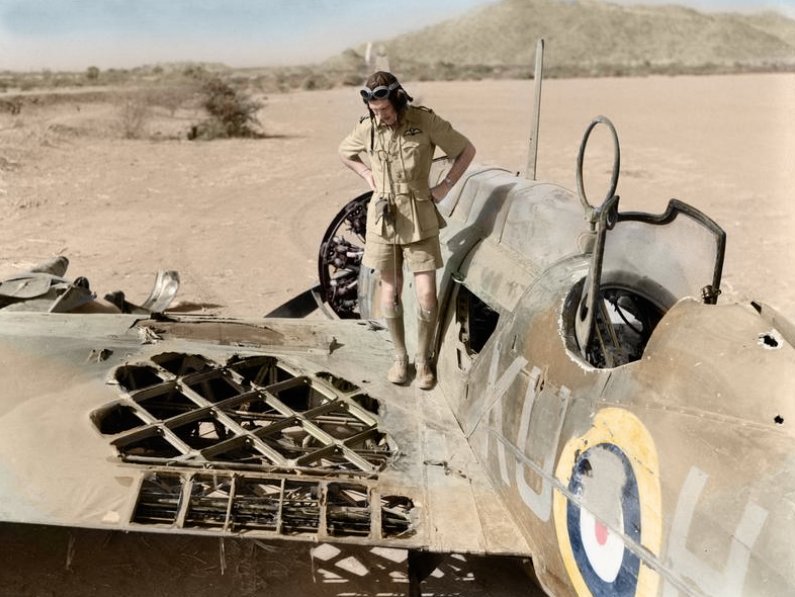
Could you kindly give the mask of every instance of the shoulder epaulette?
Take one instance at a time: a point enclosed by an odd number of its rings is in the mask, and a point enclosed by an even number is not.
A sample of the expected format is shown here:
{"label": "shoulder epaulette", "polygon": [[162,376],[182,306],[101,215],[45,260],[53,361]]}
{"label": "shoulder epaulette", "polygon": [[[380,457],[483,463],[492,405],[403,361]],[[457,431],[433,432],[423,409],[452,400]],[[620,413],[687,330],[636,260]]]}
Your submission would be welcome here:
{"label": "shoulder epaulette", "polygon": [[413,106],[418,109],[429,113],[433,113],[433,111],[432,109],[425,106],[417,105],[418,106]]}

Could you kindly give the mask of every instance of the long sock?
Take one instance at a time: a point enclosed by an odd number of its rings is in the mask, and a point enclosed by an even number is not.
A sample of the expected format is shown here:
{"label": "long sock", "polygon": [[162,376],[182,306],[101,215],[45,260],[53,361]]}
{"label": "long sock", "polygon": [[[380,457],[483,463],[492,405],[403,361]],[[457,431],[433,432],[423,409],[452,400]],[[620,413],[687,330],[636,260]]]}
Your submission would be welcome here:
{"label": "long sock", "polygon": [[417,386],[423,390],[428,390],[432,388],[435,383],[435,377],[430,359],[436,320],[436,306],[429,310],[420,308],[418,311],[418,341],[417,352],[415,361]]}
{"label": "long sock", "polygon": [[391,305],[383,305],[382,308],[386,325],[393,343],[395,355],[398,356],[406,355],[407,353],[405,342],[405,334],[402,305],[398,304]]}
{"label": "long sock", "polygon": [[430,359],[433,339],[437,316],[437,308],[435,304],[431,309],[425,309],[420,306],[418,309],[418,335],[417,352],[416,359],[424,361],[429,361]]}

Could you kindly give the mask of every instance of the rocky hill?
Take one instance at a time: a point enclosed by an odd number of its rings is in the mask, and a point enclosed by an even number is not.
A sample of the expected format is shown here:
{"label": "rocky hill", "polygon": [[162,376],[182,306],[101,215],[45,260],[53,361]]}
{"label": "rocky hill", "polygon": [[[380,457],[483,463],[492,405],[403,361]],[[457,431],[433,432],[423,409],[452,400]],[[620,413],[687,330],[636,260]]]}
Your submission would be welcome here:
{"label": "rocky hill", "polygon": [[[249,93],[273,93],[299,89],[308,90],[360,85],[371,71],[388,68],[405,80],[449,80],[495,78],[530,78],[537,38],[546,39],[545,75],[551,77],[610,76],[660,74],[703,74],[760,71],[795,71],[795,21],[775,12],[746,13],[705,13],[680,6],[619,5],[599,0],[501,0],[455,18],[392,39],[372,41],[370,52],[376,59],[366,64],[367,47],[350,48],[320,64],[281,67],[233,68],[217,63],[162,63],[134,68],[70,73],[0,71],[0,92],[14,93],[77,87],[106,88],[128,86],[155,87],[155,95],[164,96],[163,88],[183,90],[206,75],[218,75]],[[17,106],[0,101],[0,112]]]}
{"label": "rocky hill", "polygon": [[[448,79],[487,76],[529,76],[537,38],[543,37],[547,44],[545,63],[548,75],[559,76],[704,72],[795,69],[795,21],[773,12],[748,15],[736,13],[705,13],[679,6],[628,6],[593,0],[503,0],[498,3],[479,8],[463,16],[418,31],[380,42],[390,59],[391,68],[406,78]],[[352,52],[330,61],[329,65],[351,64]],[[364,47],[353,51],[363,58]]]}

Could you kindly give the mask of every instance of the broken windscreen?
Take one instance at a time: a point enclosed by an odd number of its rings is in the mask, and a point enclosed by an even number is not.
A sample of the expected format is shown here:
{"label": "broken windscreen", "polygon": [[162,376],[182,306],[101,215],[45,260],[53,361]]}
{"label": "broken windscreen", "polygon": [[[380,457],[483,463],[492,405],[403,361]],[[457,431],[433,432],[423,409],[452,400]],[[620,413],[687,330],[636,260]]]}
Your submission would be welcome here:
{"label": "broken windscreen", "polygon": [[661,216],[637,212],[620,213],[613,228],[606,231],[602,263],[601,284],[633,290],[663,310],[667,310],[678,300],[686,296],[701,299],[705,293],[711,296],[719,290],[725,243],[725,233],[715,222],[691,206],[674,199],[670,201],[666,210]]}
{"label": "broken windscreen", "polygon": [[576,339],[582,355],[594,367],[615,367],[639,359],[656,325],[674,303],[684,297],[692,297],[713,304],[718,296],[725,245],[725,233],[716,223],[694,208],[677,200],[671,200],[665,212],[660,215],[632,212],[617,213],[618,198],[614,197],[599,217],[591,266],[581,291],[574,288],[580,297],[576,318]]}

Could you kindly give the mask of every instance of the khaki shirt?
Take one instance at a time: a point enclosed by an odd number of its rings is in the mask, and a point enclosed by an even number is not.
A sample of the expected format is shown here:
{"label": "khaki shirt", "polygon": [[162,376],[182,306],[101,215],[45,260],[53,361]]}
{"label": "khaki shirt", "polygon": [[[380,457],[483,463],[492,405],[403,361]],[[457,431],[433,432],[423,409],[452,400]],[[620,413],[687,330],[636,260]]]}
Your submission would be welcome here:
{"label": "khaki shirt", "polygon": [[[409,106],[396,128],[375,125],[375,119],[363,118],[340,144],[339,151],[341,156],[350,159],[365,151],[368,155],[376,189],[368,209],[366,242],[372,242],[405,244],[419,241],[438,234],[440,226],[444,226],[444,222],[438,214],[429,189],[429,176],[435,150],[437,146],[451,158],[457,157],[468,144],[468,139],[457,131],[446,121],[424,107]],[[381,197],[387,199],[395,218],[379,218],[375,206]],[[374,125],[371,144],[371,129]]]}

